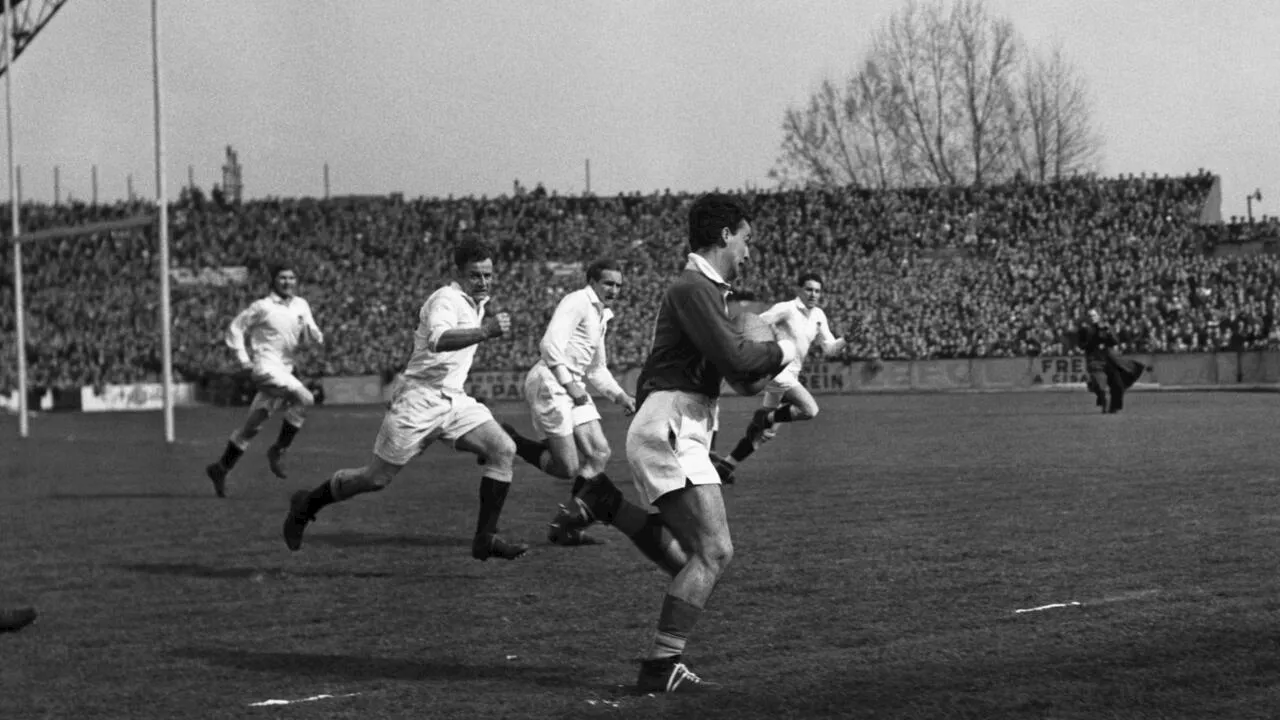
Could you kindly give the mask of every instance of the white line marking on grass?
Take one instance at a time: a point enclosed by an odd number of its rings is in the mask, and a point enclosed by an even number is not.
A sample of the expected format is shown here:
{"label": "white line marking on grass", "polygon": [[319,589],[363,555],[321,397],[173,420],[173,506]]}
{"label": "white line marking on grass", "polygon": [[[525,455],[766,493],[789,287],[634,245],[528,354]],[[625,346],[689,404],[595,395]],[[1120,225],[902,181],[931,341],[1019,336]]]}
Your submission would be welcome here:
{"label": "white line marking on grass", "polygon": [[352,697],[361,693],[350,693],[340,695],[322,694],[305,698],[292,700],[276,699],[270,699],[263,701],[248,704],[251,707],[255,707],[285,705],[317,701],[325,699],[332,699]]}
{"label": "white line marking on grass", "polygon": [[1014,613],[1019,614],[1071,607],[1091,606],[1139,600],[1157,595],[1161,592],[1158,588],[1124,592],[1082,602],[1078,601],[1072,601],[1061,603],[1053,603],[1030,608],[1014,609]]}
{"label": "white line marking on grass", "polygon": [[1013,612],[1017,614],[1043,611],[1052,609],[1079,606],[1083,603],[1076,601],[1071,601],[1064,603],[1053,603],[1030,608],[1016,609]]}

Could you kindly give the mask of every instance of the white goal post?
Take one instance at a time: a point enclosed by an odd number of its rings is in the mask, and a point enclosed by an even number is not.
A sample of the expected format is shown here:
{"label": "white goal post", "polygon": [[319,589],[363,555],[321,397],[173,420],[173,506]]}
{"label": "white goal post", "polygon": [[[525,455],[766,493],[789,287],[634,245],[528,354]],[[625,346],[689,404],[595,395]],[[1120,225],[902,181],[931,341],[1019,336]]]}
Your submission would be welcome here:
{"label": "white goal post", "polygon": [[148,226],[155,222],[159,248],[164,436],[166,443],[174,442],[170,276],[168,211],[165,185],[158,5],[158,0],[151,0],[151,28],[156,198],[156,215],[142,215],[120,220],[44,230],[25,235],[21,235],[20,210],[16,181],[11,91],[14,55],[14,11],[9,0],[3,0],[5,45],[7,63],[5,71],[5,105],[13,262],[18,393],[19,436],[25,439],[29,434],[25,317],[21,247],[23,243],[93,234]]}

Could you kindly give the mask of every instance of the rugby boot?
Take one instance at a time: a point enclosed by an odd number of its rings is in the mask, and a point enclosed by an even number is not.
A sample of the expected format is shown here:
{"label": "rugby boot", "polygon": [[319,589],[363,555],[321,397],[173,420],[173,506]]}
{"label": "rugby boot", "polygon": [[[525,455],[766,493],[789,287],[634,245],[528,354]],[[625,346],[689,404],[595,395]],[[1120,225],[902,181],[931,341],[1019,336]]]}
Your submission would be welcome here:
{"label": "rugby boot", "polygon": [[637,693],[696,693],[714,691],[722,688],[719,684],[703,680],[689,669],[678,657],[642,661],[636,687]]}
{"label": "rugby boot", "polygon": [[508,541],[496,534],[481,533],[475,536],[472,547],[472,557],[478,560],[485,561],[492,557],[510,560],[518,558],[527,553],[528,545]]}
{"label": "rugby boot", "polygon": [[283,536],[287,546],[292,551],[296,551],[301,547],[303,533],[307,524],[315,520],[315,515],[309,510],[309,490],[298,490],[291,496],[290,509],[283,524]]}
{"label": "rugby boot", "polygon": [[267,456],[269,468],[276,477],[282,479],[287,479],[287,475],[284,469],[283,463],[283,459],[287,449],[278,447],[274,445],[267,449]]}
{"label": "rugby boot", "polygon": [[214,490],[217,497],[222,498],[226,497],[225,490],[226,478],[228,474],[228,470],[219,463],[212,463],[206,467],[206,473],[213,485]]}
{"label": "rugby boot", "polygon": [[586,533],[585,528],[593,522],[587,519],[587,525],[581,525],[580,515],[583,511],[576,507],[578,502],[572,502],[575,507],[572,511],[567,506],[561,505],[552,521],[548,523],[547,540],[553,544],[563,546],[575,546],[604,544],[604,542]]}

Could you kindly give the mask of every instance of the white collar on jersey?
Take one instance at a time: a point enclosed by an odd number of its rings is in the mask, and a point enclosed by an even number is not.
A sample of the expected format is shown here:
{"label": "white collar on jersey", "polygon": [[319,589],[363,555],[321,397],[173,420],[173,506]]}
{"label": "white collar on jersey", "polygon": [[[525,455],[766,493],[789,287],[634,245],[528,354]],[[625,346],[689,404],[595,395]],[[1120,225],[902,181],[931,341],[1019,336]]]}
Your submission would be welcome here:
{"label": "white collar on jersey", "polygon": [[727,290],[731,287],[729,283],[723,279],[721,275],[707,260],[697,253],[688,253],[688,262],[685,269],[695,270],[703,274],[718,285]]}
{"label": "white collar on jersey", "polygon": [[613,311],[604,304],[592,286],[589,283],[584,289],[584,294],[590,303],[600,311],[602,317],[605,322],[609,321],[614,315]]}
{"label": "white collar on jersey", "polygon": [[451,281],[448,287],[454,290],[469,302],[478,312],[483,313],[485,306],[490,300],[491,296],[486,297],[479,301],[477,301],[463,289],[460,283],[456,281]]}

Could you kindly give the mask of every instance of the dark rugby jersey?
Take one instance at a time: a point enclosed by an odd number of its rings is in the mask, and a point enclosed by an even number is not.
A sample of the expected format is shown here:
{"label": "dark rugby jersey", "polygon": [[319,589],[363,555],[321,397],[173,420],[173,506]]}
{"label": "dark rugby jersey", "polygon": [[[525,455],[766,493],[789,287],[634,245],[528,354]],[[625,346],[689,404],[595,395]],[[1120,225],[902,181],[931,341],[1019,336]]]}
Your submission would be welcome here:
{"label": "dark rugby jersey", "polygon": [[652,346],[637,383],[637,408],[651,392],[662,390],[678,390],[718,398],[723,378],[748,379],[778,372],[784,365],[784,352],[776,341],[754,342],[746,339],[734,326],[727,313],[724,288],[703,273],[691,267],[685,269],[663,294],[657,316]]}

